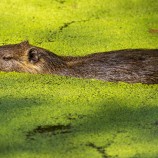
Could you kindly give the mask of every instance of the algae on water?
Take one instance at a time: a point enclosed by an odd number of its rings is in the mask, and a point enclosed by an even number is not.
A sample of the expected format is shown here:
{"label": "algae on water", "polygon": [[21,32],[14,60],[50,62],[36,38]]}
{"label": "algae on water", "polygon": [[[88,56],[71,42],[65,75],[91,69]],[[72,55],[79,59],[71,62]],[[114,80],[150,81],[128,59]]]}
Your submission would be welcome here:
{"label": "algae on water", "polygon": [[[136,157],[143,158],[145,157],[156,158],[158,153],[158,136],[157,132],[158,124],[158,85],[152,85],[101,82],[96,80],[87,80],[73,78],[47,75],[36,75],[17,73],[8,73],[0,72],[0,157],[7,158],[28,158],[32,157],[41,158],[52,158],[52,156],[58,158],[83,158],[118,157],[123,158]],[[85,55],[90,53],[131,48],[157,48],[158,38],[157,32],[152,30],[156,30],[158,26],[157,1],[147,0],[131,0],[127,1],[123,0],[86,0],[88,1],[80,0],[76,1],[72,0],[47,0],[49,1],[35,0],[18,0],[10,1],[6,0],[0,2],[0,15],[1,19],[0,28],[0,44],[18,43],[24,40],[28,40],[33,44],[50,50],[60,55]]]}

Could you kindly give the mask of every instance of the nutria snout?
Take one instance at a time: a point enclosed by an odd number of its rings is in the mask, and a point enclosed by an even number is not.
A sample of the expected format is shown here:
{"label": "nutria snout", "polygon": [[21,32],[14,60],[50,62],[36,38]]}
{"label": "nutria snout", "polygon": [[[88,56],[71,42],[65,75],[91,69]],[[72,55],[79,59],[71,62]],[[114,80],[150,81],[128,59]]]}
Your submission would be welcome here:
{"label": "nutria snout", "polygon": [[18,44],[5,45],[0,47],[0,71],[11,72],[9,71],[24,72],[46,74],[54,74],[68,76],[72,76],[82,78],[92,78],[102,80],[115,82],[120,81],[132,83],[139,83],[158,84],[158,49],[130,49],[98,53],[93,54],[81,57],[63,56],[59,56],[45,49],[31,45],[27,40]]}

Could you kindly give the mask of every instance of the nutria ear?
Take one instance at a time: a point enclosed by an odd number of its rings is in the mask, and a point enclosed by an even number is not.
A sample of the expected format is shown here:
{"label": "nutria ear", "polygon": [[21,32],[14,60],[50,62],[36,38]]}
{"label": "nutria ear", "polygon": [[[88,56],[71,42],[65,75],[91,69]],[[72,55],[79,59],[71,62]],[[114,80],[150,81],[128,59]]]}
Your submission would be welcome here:
{"label": "nutria ear", "polygon": [[39,60],[40,53],[37,51],[39,50],[33,47],[34,48],[30,48],[28,51],[28,58],[29,62],[33,63],[34,64],[38,62]]}

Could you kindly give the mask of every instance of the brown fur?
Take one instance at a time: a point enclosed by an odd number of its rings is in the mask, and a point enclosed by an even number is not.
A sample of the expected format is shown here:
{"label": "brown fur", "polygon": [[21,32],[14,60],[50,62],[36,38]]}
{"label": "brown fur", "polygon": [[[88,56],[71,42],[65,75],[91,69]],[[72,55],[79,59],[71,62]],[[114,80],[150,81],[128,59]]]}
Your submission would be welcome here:
{"label": "brown fur", "polygon": [[110,81],[120,81],[132,83],[139,83],[158,84],[158,49],[134,49],[113,51],[109,52],[97,53],[81,57],[77,57],[59,56],[45,49],[31,45],[26,41],[19,44],[6,45],[0,47],[0,71],[11,72],[9,71],[24,72],[46,74],[55,74],[67,76],[72,76],[82,78],[93,78],[101,80]]}

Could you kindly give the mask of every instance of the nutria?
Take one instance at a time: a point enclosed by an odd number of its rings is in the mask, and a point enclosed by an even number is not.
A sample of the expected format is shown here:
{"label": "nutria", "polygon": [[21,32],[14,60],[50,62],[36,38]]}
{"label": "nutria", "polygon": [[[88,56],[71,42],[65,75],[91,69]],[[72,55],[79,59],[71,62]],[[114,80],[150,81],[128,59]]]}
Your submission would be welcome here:
{"label": "nutria", "polygon": [[45,49],[31,45],[27,40],[18,44],[5,45],[0,47],[0,71],[11,72],[9,71],[24,72],[46,74],[54,74],[68,76],[72,76],[82,78],[92,78],[102,80],[115,82],[116,81],[120,81],[132,83],[139,83],[158,84],[158,49],[133,49],[113,51],[107,52],[97,53],[80,57],[63,56],[59,56]]}

